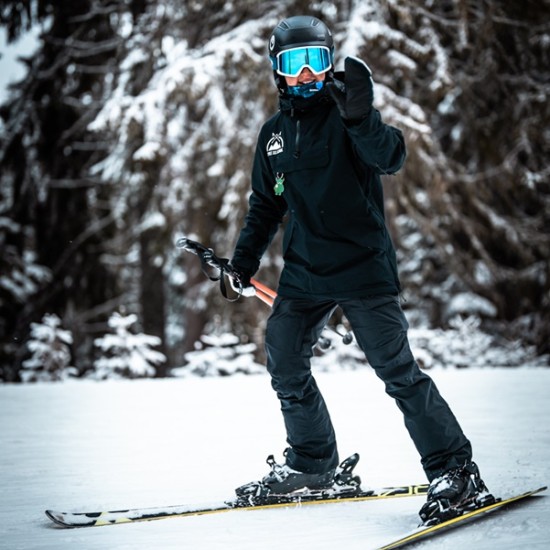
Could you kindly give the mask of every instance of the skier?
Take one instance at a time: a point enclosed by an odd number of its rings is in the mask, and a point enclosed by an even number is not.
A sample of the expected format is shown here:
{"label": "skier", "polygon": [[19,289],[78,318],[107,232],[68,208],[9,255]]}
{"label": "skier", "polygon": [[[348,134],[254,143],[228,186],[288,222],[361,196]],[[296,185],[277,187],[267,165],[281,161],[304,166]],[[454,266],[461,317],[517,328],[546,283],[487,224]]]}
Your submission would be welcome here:
{"label": "skier", "polygon": [[430,485],[427,501],[419,512],[423,521],[434,518],[450,505],[477,499],[487,490],[472,459],[472,446],[430,377],[421,372],[411,353],[407,337],[408,324],[399,303],[400,284],[398,279],[395,252],[385,224],[381,175],[395,174],[404,163],[406,153],[402,131],[382,122],[380,113],[373,107],[373,83],[368,65],[353,56],[345,58],[345,73],[333,72],[334,47],[331,32],[323,22],[312,16],[295,16],[282,20],[272,32],[268,47],[279,98],[279,112],[269,119],[260,130],[252,171],[252,186],[249,209],[230,262],[247,294],[261,258],[284,217],[288,216],[283,243],[284,268],[279,281],[278,292],[266,329],[267,369],[281,405],[289,445],[284,465],[268,461],[272,469],[258,484],[274,493],[289,493],[303,488],[316,489],[330,487],[339,461],[336,438],[327,407],[311,372],[310,361],[316,341],[335,308],[341,307],[353,330],[359,346],[403,414],[406,426],[419,454]]}

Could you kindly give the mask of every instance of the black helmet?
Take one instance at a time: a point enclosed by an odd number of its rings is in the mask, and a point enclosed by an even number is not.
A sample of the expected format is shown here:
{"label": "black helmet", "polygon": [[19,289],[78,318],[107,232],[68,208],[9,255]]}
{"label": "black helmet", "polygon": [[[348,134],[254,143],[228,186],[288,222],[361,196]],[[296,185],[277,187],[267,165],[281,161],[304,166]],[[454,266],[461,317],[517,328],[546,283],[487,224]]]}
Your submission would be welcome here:
{"label": "black helmet", "polygon": [[286,91],[286,82],[277,72],[277,55],[284,51],[306,46],[313,46],[324,47],[329,50],[330,60],[330,64],[333,64],[334,48],[334,43],[331,31],[322,21],[315,17],[311,16],[300,15],[287,18],[282,20],[275,28],[270,36],[268,48],[270,58],[272,65],[275,82],[280,92]]}
{"label": "black helmet", "polygon": [[331,31],[328,28],[322,21],[312,16],[294,16],[281,21],[274,30],[269,41],[269,56],[273,59],[276,55],[282,51],[302,46],[323,46],[328,47],[332,55],[334,51],[334,45]]}

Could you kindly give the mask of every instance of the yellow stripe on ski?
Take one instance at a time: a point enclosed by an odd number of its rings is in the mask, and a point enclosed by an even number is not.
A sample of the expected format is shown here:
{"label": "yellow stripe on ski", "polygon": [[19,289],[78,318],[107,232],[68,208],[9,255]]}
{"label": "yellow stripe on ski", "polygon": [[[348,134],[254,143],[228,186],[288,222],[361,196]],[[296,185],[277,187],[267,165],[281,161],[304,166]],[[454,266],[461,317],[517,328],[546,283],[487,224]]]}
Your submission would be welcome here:
{"label": "yellow stripe on ski", "polygon": [[548,487],[542,487],[535,490],[526,492],[509,498],[500,500],[492,504],[480,508],[435,525],[427,527],[421,527],[416,531],[391,543],[376,549],[379,550],[390,550],[402,547],[417,540],[427,537],[439,531],[444,531],[452,528],[457,524],[461,523],[482,515],[495,511],[508,505],[543,491]]}

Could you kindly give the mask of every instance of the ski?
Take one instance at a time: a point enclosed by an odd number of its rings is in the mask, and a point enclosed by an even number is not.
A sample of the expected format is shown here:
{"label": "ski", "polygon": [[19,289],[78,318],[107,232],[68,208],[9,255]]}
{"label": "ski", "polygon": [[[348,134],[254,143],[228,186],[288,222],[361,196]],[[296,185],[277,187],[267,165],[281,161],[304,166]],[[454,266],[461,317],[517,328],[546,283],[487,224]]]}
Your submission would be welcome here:
{"label": "ski", "polygon": [[454,517],[433,525],[423,525],[412,531],[408,534],[397,539],[390,543],[378,548],[377,550],[392,550],[405,547],[406,546],[443,533],[455,528],[485,517],[490,514],[503,509],[511,504],[523,501],[531,496],[546,490],[546,486],[533,490],[529,491],[504,499],[494,499],[490,502],[477,508],[461,513],[457,511],[460,515]]}
{"label": "ski", "polygon": [[263,502],[255,502],[250,500],[242,499],[197,506],[187,505],[146,508],[139,508],[124,510],[88,512],[60,512],[52,510],[46,510],[47,517],[58,525],[69,528],[100,526],[171,518],[214,514],[242,510],[261,510],[297,506],[343,502],[353,502],[425,495],[427,491],[428,485],[424,484],[388,487],[377,490],[358,490],[354,492],[345,491],[341,492],[330,490],[315,491],[285,495],[272,495],[263,498]]}

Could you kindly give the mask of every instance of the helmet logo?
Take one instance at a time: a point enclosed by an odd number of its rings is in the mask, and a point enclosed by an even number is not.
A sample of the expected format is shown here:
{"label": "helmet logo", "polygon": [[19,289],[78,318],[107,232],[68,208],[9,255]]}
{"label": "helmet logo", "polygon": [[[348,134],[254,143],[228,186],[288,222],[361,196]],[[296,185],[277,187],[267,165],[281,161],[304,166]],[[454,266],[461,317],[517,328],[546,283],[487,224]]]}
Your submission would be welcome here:
{"label": "helmet logo", "polygon": [[272,35],[270,39],[269,46],[270,51],[273,51],[275,46],[275,35]]}
{"label": "helmet logo", "polygon": [[282,153],[284,146],[284,142],[281,133],[272,133],[272,137],[268,142],[266,147],[266,151],[268,156],[273,156]]}

